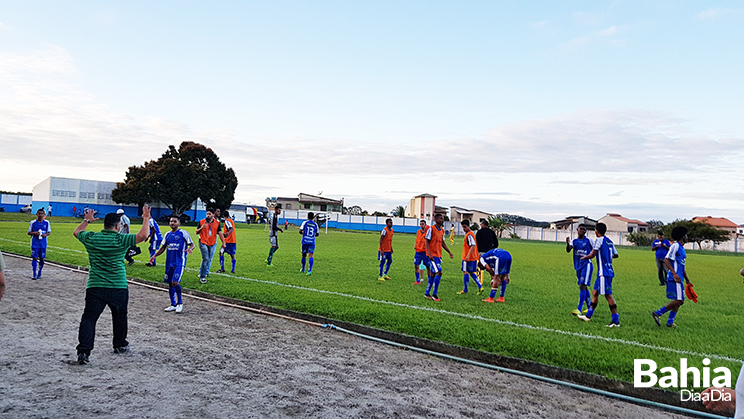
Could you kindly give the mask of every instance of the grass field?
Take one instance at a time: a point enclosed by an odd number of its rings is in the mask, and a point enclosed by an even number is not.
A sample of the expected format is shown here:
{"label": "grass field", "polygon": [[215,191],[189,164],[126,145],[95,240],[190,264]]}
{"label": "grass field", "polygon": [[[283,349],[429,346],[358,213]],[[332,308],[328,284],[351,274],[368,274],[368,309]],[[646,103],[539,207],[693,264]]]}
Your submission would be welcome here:
{"label": "grass field", "polygon": [[[330,230],[317,238],[314,273],[311,277],[299,273],[300,237],[295,226],[279,236],[279,249],[274,258],[275,267],[266,267],[265,260],[270,246],[263,226],[238,225],[238,264],[235,276],[212,273],[208,284],[200,285],[196,274],[201,260],[198,250],[189,258],[188,267],[193,270],[181,281],[185,287],[360,324],[566,368],[584,371],[633,382],[633,359],[646,358],[655,360],[659,366],[679,367],[680,358],[688,358],[689,365],[701,368],[704,356],[713,360],[709,368],[724,366],[730,368],[734,383],[744,358],[744,317],[740,308],[744,290],[739,271],[744,264],[744,258],[736,254],[688,251],[688,273],[700,297],[700,303],[686,302],[677,318],[678,329],[658,328],[649,313],[667,303],[665,288],[658,286],[653,253],[647,248],[619,247],[620,258],[615,260],[616,279],[614,287],[622,328],[606,329],[611,315],[603,298],[589,324],[578,320],[569,313],[576,307],[578,292],[571,256],[565,252],[565,244],[503,239],[500,245],[513,255],[512,282],[506,291],[506,304],[484,304],[471,282],[470,294],[455,295],[462,287],[462,275],[459,271],[462,237],[452,248],[455,260],[444,259],[439,303],[423,298],[423,286],[413,286],[413,235],[395,234],[391,281],[377,281],[377,252],[378,234]],[[49,239],[48,260],[88,266],[87,254],[71,233],[79,220],[61,217],[51,217],[53,233]],[[0,213],[0,249],[29,255],[28,221],[33,218],[29,215]],[[127,269],[130,276],[162,282],[164,255],[156,268],[144,267],[146,244],[141,244],[143,255],[138,256],[139,263]],[[30,265],[27,277],[9,279],[9,289],[14,280],[31,280]],[[213,272],[220,268],[217,254],[211,267]],[[88,228],[97,231],[103,227],[100,221]],[[169,302],[164,294],[163,307],[152,307],[161,311]],[[38,292],[44,292],[42,279]],[[194,236],[194,228],[185,228]]]}

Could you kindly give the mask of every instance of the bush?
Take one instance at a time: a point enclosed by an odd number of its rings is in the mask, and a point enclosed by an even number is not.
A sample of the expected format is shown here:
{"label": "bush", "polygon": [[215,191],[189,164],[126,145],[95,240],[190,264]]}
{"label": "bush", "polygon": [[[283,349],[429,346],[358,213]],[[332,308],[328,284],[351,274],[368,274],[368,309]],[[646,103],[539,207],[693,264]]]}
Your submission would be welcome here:
{"label": "bush", "polygon": [[519,235],[515,233],[511,233],[510,236],[511,239],[521,239],[521,237]]}
{"label": "bush", "polygon": [[652,234],[641,232],[628,233],[627,240],[632,243],[636,246],[643,247],[651,247],[656,237]]}

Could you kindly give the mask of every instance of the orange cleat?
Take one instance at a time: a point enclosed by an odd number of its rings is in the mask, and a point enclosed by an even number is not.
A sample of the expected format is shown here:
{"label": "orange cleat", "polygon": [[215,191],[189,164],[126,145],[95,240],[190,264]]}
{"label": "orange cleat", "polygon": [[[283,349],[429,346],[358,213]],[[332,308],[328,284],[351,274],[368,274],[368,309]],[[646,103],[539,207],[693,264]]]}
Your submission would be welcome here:
{"label": "orange cleat", "polygon": [[494,303],[495,301],[494,299],[489,297],[489,298],[484,299],[481,301],[489,303]]}
{"label": "orange cleat", "polygon": [[500,297],[496,299],[495,302],[504,303],[505,301],[504,297]]}

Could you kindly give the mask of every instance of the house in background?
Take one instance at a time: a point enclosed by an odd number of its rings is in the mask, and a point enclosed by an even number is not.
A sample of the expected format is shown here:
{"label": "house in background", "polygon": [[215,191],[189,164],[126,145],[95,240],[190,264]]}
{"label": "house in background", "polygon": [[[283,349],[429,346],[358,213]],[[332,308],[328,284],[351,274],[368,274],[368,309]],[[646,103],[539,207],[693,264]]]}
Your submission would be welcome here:
{"label": "house in background", "polygon": [[281,204],[283,210],[298,211],[309,211],[322,212],[343,213],[344,199],[337,200],[303,193],[300,193],[297,198],[285,197],[266,198],[266,207],[273,207],[277,204]]}
{"label": "house in background", "polygon": [[731,234],[735,234],[739,232],[739,226],[726,218],[722,217],[714,217],[708,216],[706,217],[693,217],[691,221],[705,223],[712,226],[726,231]]}
{"label": "house in background", "polygon": [[619,214],[609,213],[607,215],[599,219],[598,222],[606,223],[608,231],[623,232],[633,233],[638,232],[647,232],[649,227],[647,223],[639,220],[631,219],[624,217]]}
{"label": "house in background", "polygon": [[[434,214],[436,214],[437,208],[435,204],[437,196],[425,193],[411,199],[405,211],[405,217],[410,218],[414,218],[430,220],[433,219]],[[443,215],[447,213],[447,209],[445,207]]]}
{"label": "house in background", "polygon": [[581,224],[585,225],[587,230],[591,231],[595,230],[598,221],[589,218],[585,216],[569,216],[562,220],[556,221],[550,223],[550,229],[561,229],[573,231],[576,231]]}
{"label": "house in background", "polygon": [[449,220],[455,223],[459,223],[464,220],[468,220],[472,223],[479,223],[481,219],[487,219],[490,217],[494,216],[493,214],[478,210],[472,209],[466,209],[461,207],[455,206],[451,206],[449,210]]}

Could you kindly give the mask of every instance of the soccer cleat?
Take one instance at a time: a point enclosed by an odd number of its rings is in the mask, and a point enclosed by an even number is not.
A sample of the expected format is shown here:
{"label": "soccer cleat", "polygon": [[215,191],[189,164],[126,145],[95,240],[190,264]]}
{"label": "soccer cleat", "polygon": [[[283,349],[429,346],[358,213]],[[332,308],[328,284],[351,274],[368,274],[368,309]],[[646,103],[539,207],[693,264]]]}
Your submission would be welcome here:
{"label": "soccer cleat", "polygon": [[85,365],[89,363],[89,356],[86,354],[82,352],[78,354],[78,361],[77,361],[79,365]]}
{"label": "soccer cleat", "polygon": [[574,309],[571,314],[575,316],[578,316],[582,314],[578,309]]}
{"label": "soccer cleat", "polygon": [[236,272],[233,270],[229,273],[233,274]]}
{"label": "soccer cleat", "polygon": [[35,276],[36,275],[32,276],[32,280],[36,280],[38,278]]}
{"label": "soccer cleat", "polygon": [[466,294],[467,292],[463,290],[460,291],[456,293],[459,295]]}
{"label": "soccer cleat", "polygon": [[221,270],[216,271],[216,273],[225,273],[225,270],[223,269],[219,269]]}
{"label": "soccer cleat", "polygon": [[130,346],[129,345],[125,345],[127,346],[114,348],[114,353],[119,354],[121,354],[129,352],[130,348]]}
{"label": "soccer cleat", "polygon": [[504,297],[500,297],[496,299],[495,302],[497,302],[504,303],[505,301]]}
{"label": "soccer cleat", "polygon": [[201,284],[205,284],[207,283],[207,279],[203,277],[201,277],[200,280]]}
{"label": "soccer cleat", "polygon": [[432,297],[430,295],[424,294],[424,297],[428,299],[432,299]]}
{"label": "soccer cleat", "polygon": [[495,301],[494,299],[489,297],[489,298],[484,299],[481,301],[488,303],[494,303]]}
{"label": "soccer cleat", "polygon": [[312,271],[308,271],[306,275],[309,276],[313,275],[312,274]]}
{"label": "soccer cleat", "polygon": [[276,266],[271,263],[269,263],[268,262],[267,267],[271,267],[272,268]]}
{"label": "soccer cleat", "polygon": [[482,286],[481,289],[480,287],[477,293],[477,295],[481,295],[484,289]]}
{"label": "soccer cleat", "polygon": [[677,328],[677,327],[676,323],[670,323],[672,324],[667,323],[666,326],[670,328]]}
{"label": "soccer cleat", "polygon": [[610,324],[606,325],[606,327],[611,328],[620,327],[620,324],[618,323],[611,322]]}
{"label": "soccer cleat", "polygon": [[440,302],[440,300],[437,295],[432,295],[432,298],[431,298],[433,301]]}
{"label": "soccer cleat", "polygon": [[385,281],[384,277],[381,276],[377,279],[380,281],[385,282]]}
{"label": "soccer cleat", "polygon": [[183,311],[183,306],[182,304],[178,304],[175,308],[175,312],[178,313],[182,313]]}
{"label": "soccer cleat", "polygon": [[586,322],[588,322],[592,319],[590,317],[586,317],[586,316],[582,314],[583,315],[578,315],[577,318]]}
{"label": "soccer cleat", "polygon": [[386,280],[390,280],[391,279],[388,275],[384,275],[384,279]]}
{"label": "soccer cleat", "polygon": [[300,273],[305,273],[305,272],[304,268],[300,270]]}
{"label": "soccer cleat", "polygon": [[414,282],[413,285],[420,285],[423,283],[421,282]]}
{"label": "soccer cleat", "polygon": [[135,261],[133,260],[129,262],[128,265],[129,266],[130,266],[134,265]]}
{"label": "soccer cleat", "polygon": [[176,311],[177,307],[172,305],[164,309],[165,312],[169,312]]}
{"label": "soccer cleat", "polygon": [[145,264],[145,266],[149,267],[153,267],[157,265],[148,262],[148,263]]}
{"label": "soccer cleat", "polygon": [[36,277],[37,281],[39,279],[41,279],[41,273],[38,273]]}
{"label": "soccer cleat", "polygon": [[660,317],[656,312],[652,312],[651,314],[654,320],[659,327],[661,326],[660,321]]}
{"label": "soccer cleat", "polygon": [[588,309],[584,309],[583,311],[582,309],[582,314],[586,314],[588,311]]}

